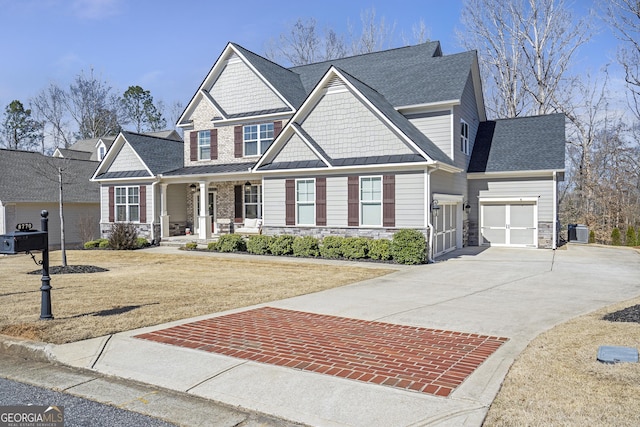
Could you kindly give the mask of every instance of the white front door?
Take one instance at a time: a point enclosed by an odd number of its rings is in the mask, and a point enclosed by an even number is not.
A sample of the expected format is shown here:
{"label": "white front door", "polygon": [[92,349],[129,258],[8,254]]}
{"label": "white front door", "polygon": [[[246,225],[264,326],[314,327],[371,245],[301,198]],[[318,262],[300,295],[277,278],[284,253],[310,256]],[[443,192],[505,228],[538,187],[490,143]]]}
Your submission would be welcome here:
{"label": "white front door", "polygon": [[536,203],[526,203],[485,203],[481,204],[481,245],[492,246],[507,246],[530,247],[537,247],[537,207]]}
{"label": "white front door", "polygon": [[[217,234],[216,217],[216,196],[217,196],[215,191],[208,191],[208,214],[211,220],[211,226],[212,234]],[[197,202],[194,205],[194,217],[195,233],[198,233],[198,220],[197,220],[200,210],[200,193],[196,192],[193,199]]]}

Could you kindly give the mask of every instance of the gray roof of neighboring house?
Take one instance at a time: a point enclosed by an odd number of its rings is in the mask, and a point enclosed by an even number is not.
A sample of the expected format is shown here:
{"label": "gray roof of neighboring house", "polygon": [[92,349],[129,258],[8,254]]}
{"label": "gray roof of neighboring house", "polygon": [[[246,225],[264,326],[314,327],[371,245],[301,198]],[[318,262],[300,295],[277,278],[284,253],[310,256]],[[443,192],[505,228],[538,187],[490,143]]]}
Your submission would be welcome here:
{"label": "gray roof of neighboring house", "polygon": [[162,175],[169,176],[195,175],[198,174],[219,174],[241,172],[248,172],[255,164],[255,162],[245,162],[243,163],[217,164],[213,165],[201,165],[184,167],[166,172]]}
{"label": "gray roof of neighboring house", "polygon": [[133,148],[153,174],[157,175],[183,166],[184,146],[183,141],[179,141],[152,136],[149,135],[123,131],[122,134],[130,145]]}
{"label": "gray roof of neighboring house", "polygon": [[[73,150],[73,151],[90,153],[90,160],[98,161],[98,158],[96,148],[97,143],[101,140],[105,144],[107,151],[111,146],[116,138],[113,136],[103,136],[105,137],[78,140],[67,149],[65,150]],[[64,157],[68,157],[64,153],[65,149],[59,148],[59,150]],[[72,158],[78,158],[77,156]]]}
{"label": "gray roof of neighboring house", "polygon": [[565,114],[552,114],[548,115],[495,120],[480,123],[469,165],[468,172],[498,172],[544,170],[563,170],[565,166]]}
{"label": "gray roof of neighboring house", "polygon": [[179,134],[174,130],[162,130],[164,131],[150,132],[144,132],[144,135],[152,136],[162,138],[169,139],[181,142],[183,142],[183,141]]}
{"label": "gray roof of neighboring house", "polygon": [[89,181],[97,166],[96,162],[66,158],[49,157],[34,152],[0,149],[0,169],[3,173],[0,177],[0,202],[4,203],[21,202],[57,202],[59,197],[58,168],[64,168],[65,183],[63,189],[65,202],[90,203],[99,203],[99,184]]}
{"label": "gray roof of neighboring house", "polygon": [[68,158],[80,160],[91,160],[92,154],[91,152],[75,150],[74,149],[70,149],[58,148],[58,150],[63,158]]}

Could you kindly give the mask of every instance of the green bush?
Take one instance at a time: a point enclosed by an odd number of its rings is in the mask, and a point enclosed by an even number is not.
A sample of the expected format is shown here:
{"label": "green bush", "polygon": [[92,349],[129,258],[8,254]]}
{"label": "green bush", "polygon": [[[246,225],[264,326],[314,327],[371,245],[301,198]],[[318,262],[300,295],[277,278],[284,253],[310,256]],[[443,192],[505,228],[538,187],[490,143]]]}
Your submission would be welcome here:
{"label": "green bush", "polygon": [[635,230],[633,226],[629,226],[627,227],[626,236],[626,241],[625,239],[626,246],[628,246],[632,247],[637,245],[636,238],[636,234]]}
{"label": "green bush", "polygon": [[588,239],[588,243],[590,243],[591,244],[596,242],[595,239],[595,234],[594,230],[590,230]]}
{"label": "green bush", "polygon": [[293,254],[293,243],[296,238],[292,235],[281,235],[274,238],[269,245],[269,251],[274,255],[288,255]]}
{"label": "green bush", "polygon": [[217,243],[217,249],[219,252],[223,252],[227,253],[232,252],[242,252],[246,251],[246,243],[242,236],[238,234],[225,234],[220,237]]}
{"label": "green bush", "polygon": [[188,250],[196,250],[197,248],[197,242],[187,242],[185,245],[185,249]]}
{"label": "green bush", "polygon": [[320,255],[325,258],[340,258],[342,255],[342,250],[341,248],[344,237],[336,236],[328,236],[324,237],[320,245]]}
{"label": "green bush", "polygon": [[217,242],[213,241],[208,243],[207,248],[208,251],[216,251],[217,249]]}
{"label": "green bush", "polygon": [[637,231],[637,235],[636,240],[637,246],[640,246],[640,226]]}
{"label": "green bush", "polygon": [[412,229],[404,229],[394,234],[391,246],[391,252],[394,260],[399,263],[404,264],[420,264],[425,262],[426,258],[426,241],[425,237],[420,231]]}
{"label": "green bush", "polygon": [[136,227],[131,223],[114,223],[112,227],[110,236],[109,237],[109,248],[117,250],[130,250],[138,248],[137,241],[138,236]]}
{"label": "green bush", "polygon": [[293,242],[292,247],[294,256],[305,257],[316,257],[320,255],[319,246],[319,242],[317,238],[310,236],[306,236],[302,237],[296,237]]}
{"label": "green bush", "polygon": [[84,247],[85,249],[89,249],[98,248],[100,242],[97,240],[91,240],[93,241],[88,241],[84,243]]}
{"label": "green bush", "polygon": [[619,246],[622,244],[621,239],[621,234],[620,230],[617,227],[612,230],[611,237],[611,244],[615,246]]}
{"label": "green bush", "polygon": [[375,239],[373,240],[369,240],[368,245],[368,254],[371,259],[378,260],[392,260],[391,247],[391,241],[388,239]]}
{"label": "green bush", "polygon": [[110,247],[110,243],[108,239],[98,239],[98,247],[102,249],[105,249]]}
{"label": "green bush", "polygon": [[149,241],[145,238],[141,237],[139,237],[136,239],[137,247],[140,248],[144,248],[150,246],[150,245]]}
{"label": "green bush", "polygon": [[368,239],[361,237],[348,237],[343,240],[341,245],[341,249],[343,257],[350,259],[363,259],[367,257],[368,247]]}
{"label": "green bush", "polygon": [[265,255],[270,253],[269,246],[273,239],[271,236],[261,235],[253,235],[249,237],[246,245],[247,247],[247,252],[260,255]]}

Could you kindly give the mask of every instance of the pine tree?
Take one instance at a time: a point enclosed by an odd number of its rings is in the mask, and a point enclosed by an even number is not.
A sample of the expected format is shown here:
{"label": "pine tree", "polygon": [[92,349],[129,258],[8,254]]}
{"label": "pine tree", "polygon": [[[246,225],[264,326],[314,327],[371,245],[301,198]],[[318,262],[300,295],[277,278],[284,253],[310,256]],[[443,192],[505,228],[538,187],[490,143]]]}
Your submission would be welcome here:
{"label": "pine tree", "polygon": [[618,227],[616,227],[612,230],[611,237],[611,244],[615,246],[621,246],[622,242],[621,241],[621,233]]}
{"label": "pine tree", "polygon": [[626,241],[626,246],[628,246],[632,247],[637,245],[636,238],[636,234],[635,230],[633,226],[628,226],[626,233],[626,238],[625,243]]}
{"label": "pine tree", "polygon": [[13,100],[5,109],[4,118],[1,131],[4,143],[4,147],[15,150],[32,150],[37,147],[38,143],[42,138],[42,127],[36,120],[32,118],[30,109],[25,109],[22,103],[18,100]]}

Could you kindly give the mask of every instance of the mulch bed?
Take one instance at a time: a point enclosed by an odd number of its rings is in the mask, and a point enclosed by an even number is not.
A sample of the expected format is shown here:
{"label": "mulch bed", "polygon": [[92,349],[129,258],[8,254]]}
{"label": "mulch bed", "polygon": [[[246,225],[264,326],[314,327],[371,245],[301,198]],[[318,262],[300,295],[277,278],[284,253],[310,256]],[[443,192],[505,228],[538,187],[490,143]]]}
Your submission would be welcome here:
{"label": "mulch bed", "polygon": [[621,310],[616,312],[610,313],[604,316],[603,319],[604,320],[615,322],[631,322],[640,323],[640,304],[639,304]]}
{"label": "mulch bed", "polygon": [[[49,275],[57,274],[61,274],[94,273],[110,271],[107,269],[90,265],[70,265],[66,266],[49,266]],[[42,274],[42,269],[38,269],[27,273],[27,274],[40,275]]]}

